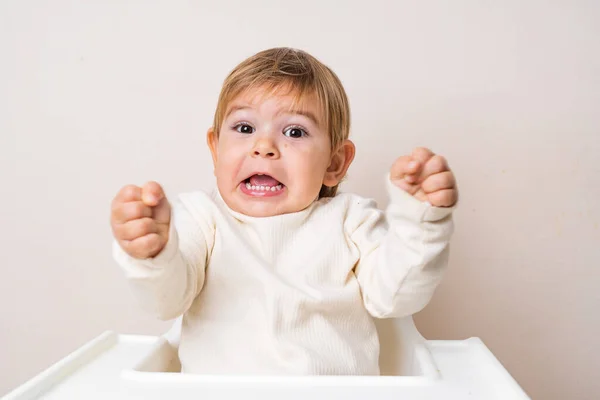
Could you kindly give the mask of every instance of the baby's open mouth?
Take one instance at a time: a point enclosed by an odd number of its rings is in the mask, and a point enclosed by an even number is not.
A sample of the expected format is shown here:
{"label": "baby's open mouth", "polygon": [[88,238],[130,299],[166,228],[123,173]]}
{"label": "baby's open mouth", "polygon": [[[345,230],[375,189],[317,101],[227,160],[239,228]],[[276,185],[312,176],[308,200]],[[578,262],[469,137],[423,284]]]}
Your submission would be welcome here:
{"label": "baby's open mouth", "polygon": [[284,188],[283,184],[274,178],[268,175],[260,174],[255,174],[246,179],[243,183],[246,189],[252,191],[275,192],[280,191]]}

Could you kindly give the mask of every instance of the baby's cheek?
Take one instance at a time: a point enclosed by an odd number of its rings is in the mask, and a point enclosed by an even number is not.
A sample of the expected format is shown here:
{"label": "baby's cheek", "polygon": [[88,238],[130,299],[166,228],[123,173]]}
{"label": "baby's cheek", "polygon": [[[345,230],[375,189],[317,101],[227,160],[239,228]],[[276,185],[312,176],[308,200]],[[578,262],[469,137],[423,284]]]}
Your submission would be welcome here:
{"label": "baby's cheek", "polygon": [[309,169],[305,166],[304,168],[300,167],[299,169],[296,169],[297,173],[296,178],[297,187],[299,191],[298,195],[303,198],[309,198],[318,186],[319,191],[322,180],[322,176],[320,179],[315,170],[311,168]]}

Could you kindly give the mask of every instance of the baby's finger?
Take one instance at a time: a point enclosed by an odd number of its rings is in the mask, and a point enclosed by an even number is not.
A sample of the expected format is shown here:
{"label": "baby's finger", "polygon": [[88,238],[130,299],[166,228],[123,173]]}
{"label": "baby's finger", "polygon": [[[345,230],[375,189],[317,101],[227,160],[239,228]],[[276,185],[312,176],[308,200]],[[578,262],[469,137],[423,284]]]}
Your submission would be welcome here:
{"label": "baby's finger", "polygon": [[409,156],[400,156],[394,163],[391,169],[390,176],[391,180],[396,180],[406,178],[404,176],[417,175],[421,166],[420,163]]}
{"label": "baby's finger", "polygon": [[434,155],[426,162],[421,172],[420,179],[421,183],[425,180],[430,176],[446,171],[449,171],[447,160],[442,156],[438,155]]}
{"label": "baby's finger", "polygon": [[122,240],[126,240],[130,241],[144,236],[150,234],[154,233],[158,233],[158,226],[154,220],[150,218],[141,218],[124,223],[119,225],[115,227],[115,233],[118,239]]}
{"label": "baby's finger", "polygon": [[435,155],[432,151],[426,148],[422,147],[418,147],[413,150],[413,151],[411,155],[412,159],[419,162],[423,165],[425,165],[428,161],[431,158]]}
{"label": "baby's finger", "polygon": [[419,185],[414,185],[409,182],[405,181],[407,180],[405,179],[394,180],[394,184],[401,189],[408,193],[412,195],[415,195],[419,189]]}
{"label": "baby's finger", "polygon": [[450,189],[454,188],[456,183],[453,172],[448,171],[435,174],[428,177],[421,183],[421,187],[425,193],[429,194],[438,191],[446,189]]}
{"label": "baby's finger", "polygon": [[164,246],[163,240],[157,233],[152,233],[135,239],[130,241],[125,240],[120,242],[120,244],[125,251],[131,256],[138,259],[144,259],[153,257],[159,253]]}
{"label": "baby's finger", "polygon": [[458,200],[458,191],[455,189],[444,189],[446,190],[441,190],[427,195],[427,198],[430,204],[437,207],[451,207],[455,205]]}
{"label": "baby's finger", "polygon": [[420,175],[418,174],[408,174],[404,176],[404,180],[412,184],[417,184]]}
{"label": "baby's finger", "polygon": [[153,207],[153,218],[157,223],[162,224],[169,224],[171,217],[171,208],[169,203],[166,197],[163,197],[155,207]]}
{"label": "baby's finger", "polygon": [[142,189],[140,187],[133,185],[127,185],[120,189],[120,190],[115,197],[112,204],[122,203],[141,200],[142,193]]}
{"label": "baby's finger", "polygon": [[165,196],[164,192],[161,186],[156,182],[151,181],[146,183],[142,188],[142,201],[146,204],[150,206],[155,206],[159,204],[159,203]]}
{"label": "baby's finger", "polygon": [[131,201],[133,202],[122,203],[117,205],[113,210],[113,216],[114,222],[122,224],[129,221],[138,219],[146,217],[152,217],[152,209],[141,201]]}

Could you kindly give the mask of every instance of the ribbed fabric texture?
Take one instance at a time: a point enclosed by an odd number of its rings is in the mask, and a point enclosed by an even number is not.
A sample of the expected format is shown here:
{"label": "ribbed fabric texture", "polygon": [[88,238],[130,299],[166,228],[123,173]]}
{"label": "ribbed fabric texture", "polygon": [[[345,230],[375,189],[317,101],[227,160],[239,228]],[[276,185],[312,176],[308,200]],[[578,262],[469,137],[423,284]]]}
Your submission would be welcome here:
{"label": "ribbed fabric texture", "polygon": [[115,258],[124,271],[134,295],[142,308],[162,319],[172,319],[184,314],[179,352],[183,372],[209,374],[328,374],[378,375],[379,339],[372,318],[399,317],[413,314],[427,305],[447,266],[448,245],[453,228],[450,208],[438,208],[420,202],[386,180],[391,204],[385,212],[378,209],[374,201],[350,194],[339,194],[333,198],[319,200],[301,212],[265,218],[249,217],[230,210],[216,191],[212,194],[197,192],[182,194],[172,203],[172,220],[169,241],[161,253],[152,259],[140,260],[129,257],[115,242],[113,248]]}

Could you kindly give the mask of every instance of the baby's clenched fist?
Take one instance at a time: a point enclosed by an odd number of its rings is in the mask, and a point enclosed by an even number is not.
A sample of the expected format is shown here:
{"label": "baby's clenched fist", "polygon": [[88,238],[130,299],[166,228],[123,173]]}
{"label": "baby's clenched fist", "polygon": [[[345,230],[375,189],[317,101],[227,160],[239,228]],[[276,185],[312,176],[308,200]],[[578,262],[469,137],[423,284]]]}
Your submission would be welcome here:
{"label": "baby's clenched fist", "polygon": [[411,155],[399,157],[390,170],[390,179],[394,184],[412,195],[419,200],[429,202],[431,205],[439,207],[452,207],[458,202],[458,191],[454,174],[448,166],[446,159],[439,155],[434,154],[431,150],[424,148],[415,148]]}
{"label": "baby's clenched fist", "polygon": [[144,259],[156,256],[165,246],[169,238],[169,227],[171,216],[171,208],[162,188],[157,182],[148,182],[142,187],[128,185],[122,188],[112,201],[111,212],[111,227],[114,236],[123,250],[132,257],[139,259]]}

